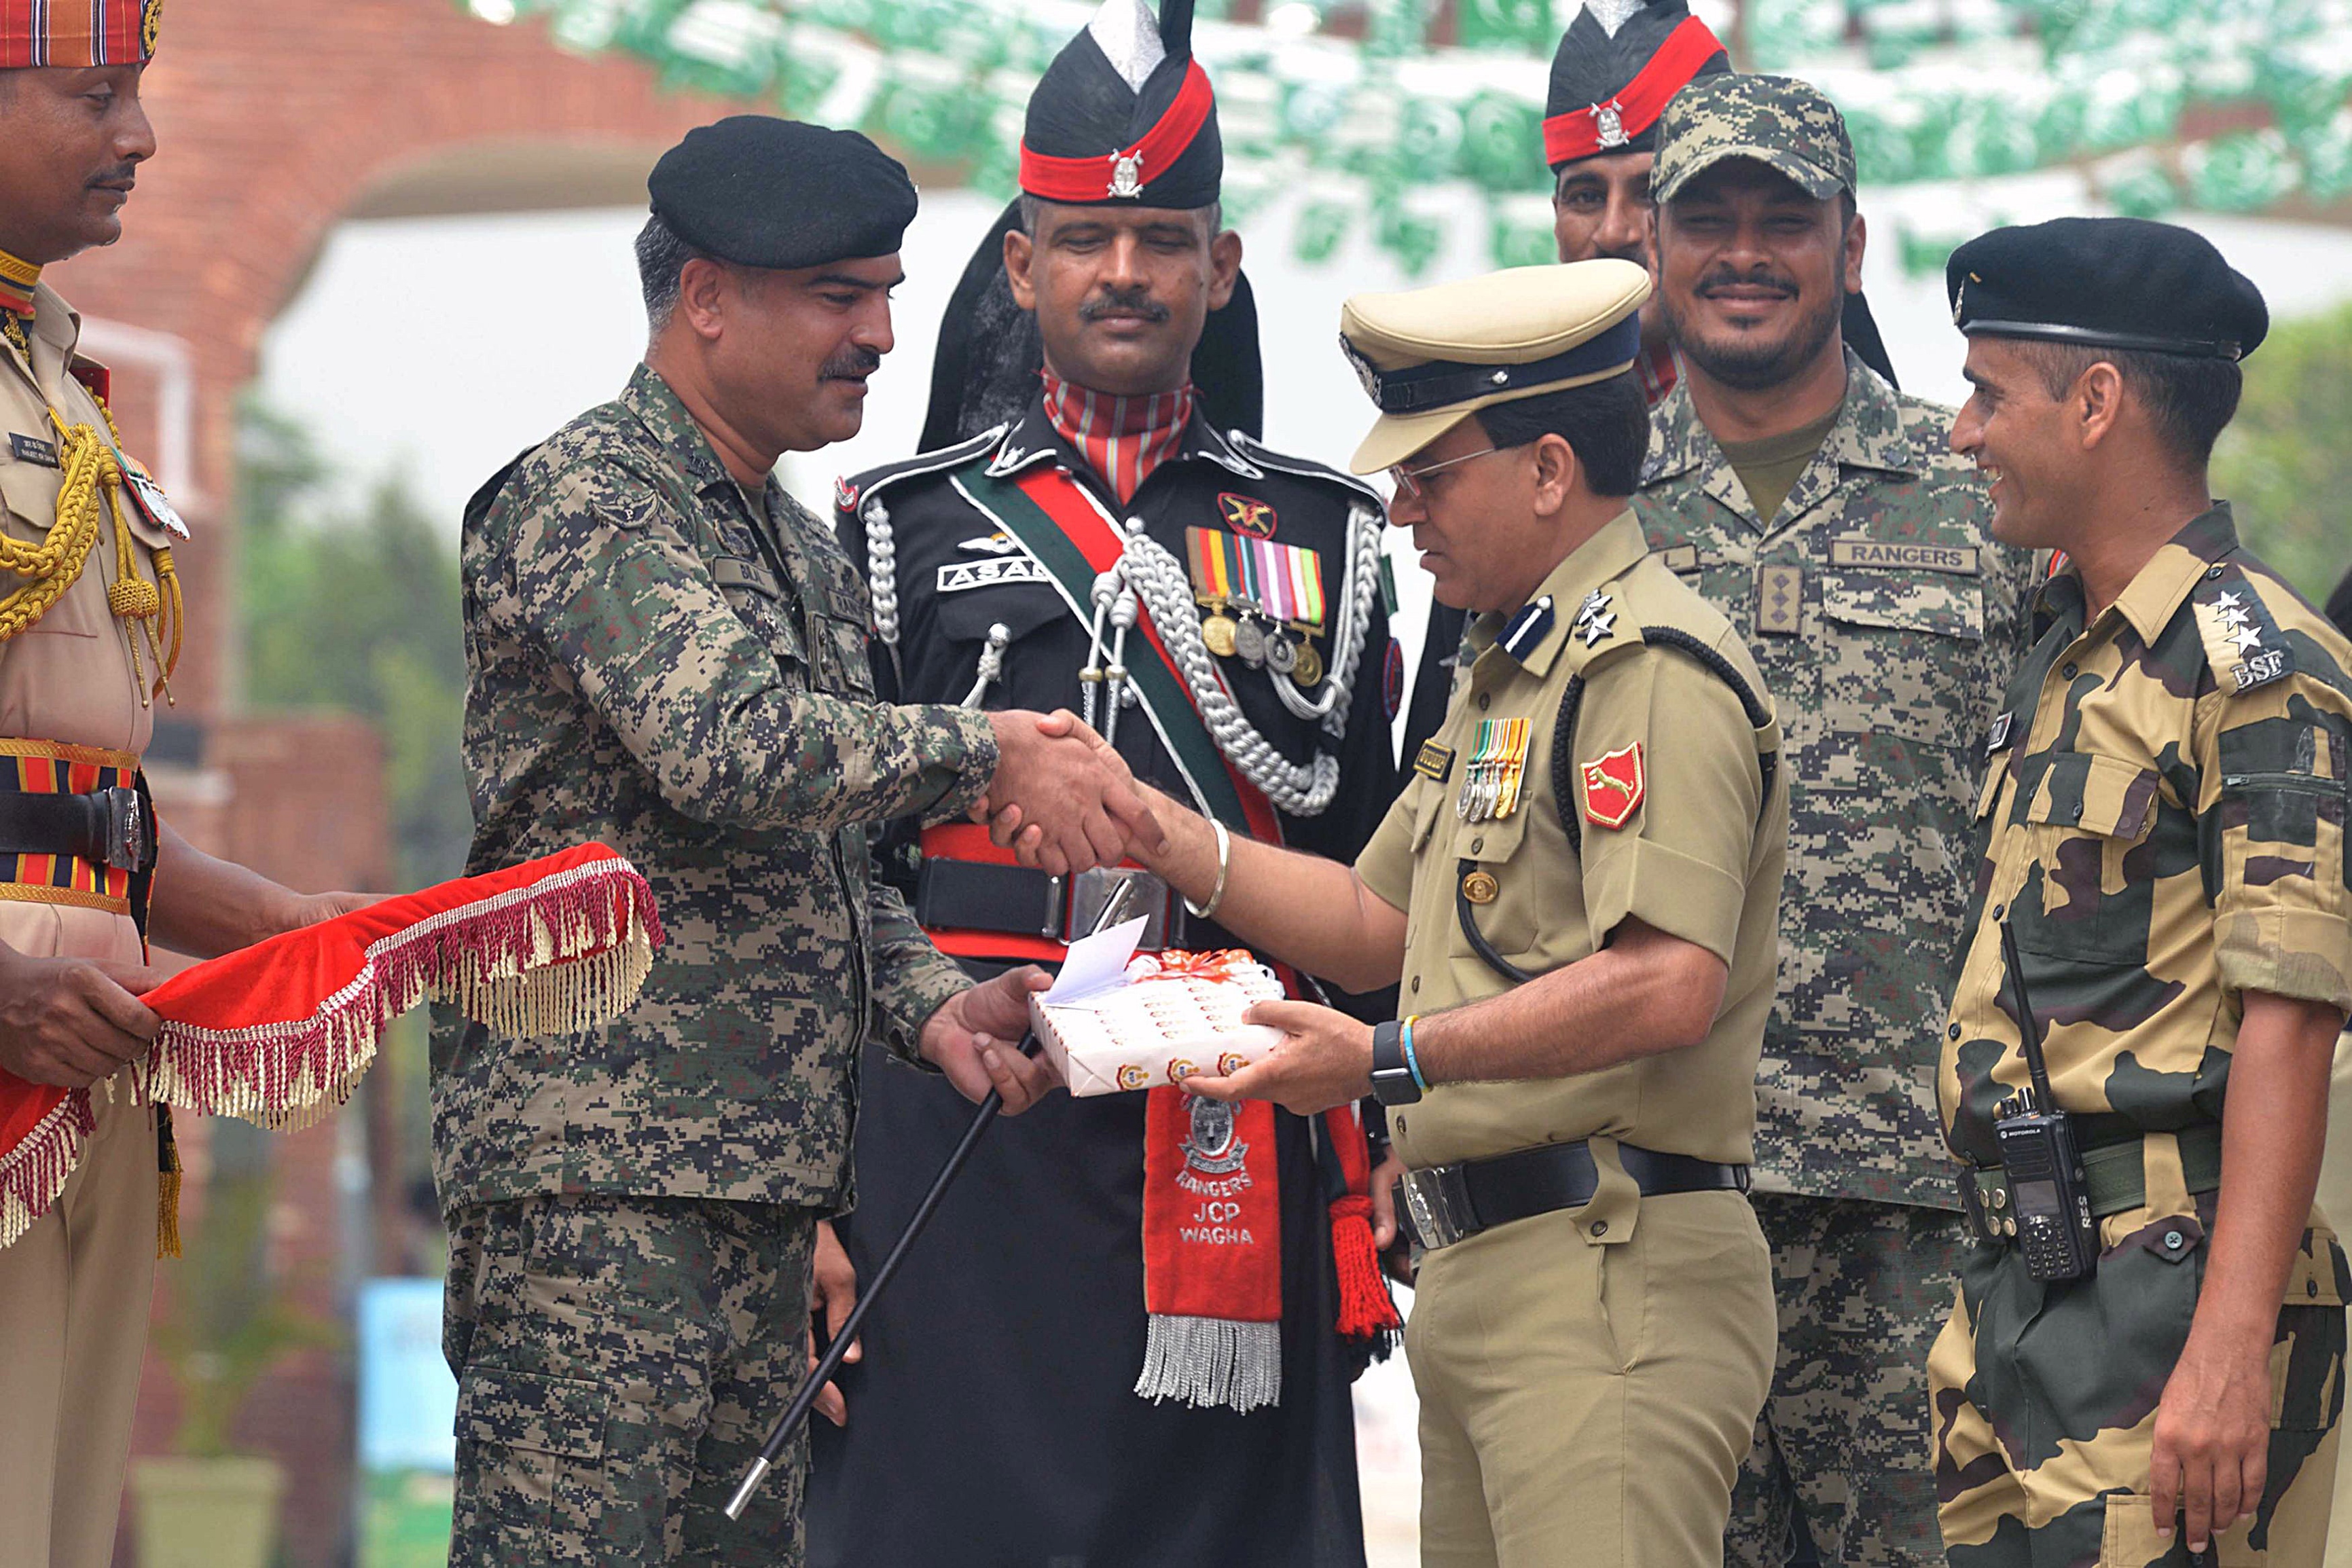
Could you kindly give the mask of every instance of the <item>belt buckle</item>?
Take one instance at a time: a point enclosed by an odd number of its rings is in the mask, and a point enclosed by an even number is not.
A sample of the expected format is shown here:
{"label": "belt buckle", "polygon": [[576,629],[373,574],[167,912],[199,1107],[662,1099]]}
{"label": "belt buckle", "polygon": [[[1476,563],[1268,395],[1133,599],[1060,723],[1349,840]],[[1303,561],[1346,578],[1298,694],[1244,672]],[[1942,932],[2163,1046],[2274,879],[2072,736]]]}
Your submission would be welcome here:
{"label": "belt buckle", "polygon": [[1433,1249],[1450,1246],[1480,1229],[1469,1197],[1465,1179],[1459,1166],[1444,1166],[1423,1170],[1407,1170],[1402,1179],[1408,1211],[1417,1237],[1424,1249]]}
{"label": "belt buckle", "polygon": [[142,805],[136,789],[116,786],[99,791],[104,800],[106,816],[104,834],[105,862],[111,868],[132,873],[141,872],[148,862],[146,852],[152,841]]}
{"label": "belt buckle", "polygon": [[1093,932],[1103,911],[1123,886],[1132,886],[1128,895],[1127,918],[1142,914],[1148,922],[1138,944],[1139,950],[1156,950],[1166,947],[1170,895],[1168,885],[1157,875],[1140,868],[1111,866],[1090,869],[1070,877],[1065,915],[1067,941]]}

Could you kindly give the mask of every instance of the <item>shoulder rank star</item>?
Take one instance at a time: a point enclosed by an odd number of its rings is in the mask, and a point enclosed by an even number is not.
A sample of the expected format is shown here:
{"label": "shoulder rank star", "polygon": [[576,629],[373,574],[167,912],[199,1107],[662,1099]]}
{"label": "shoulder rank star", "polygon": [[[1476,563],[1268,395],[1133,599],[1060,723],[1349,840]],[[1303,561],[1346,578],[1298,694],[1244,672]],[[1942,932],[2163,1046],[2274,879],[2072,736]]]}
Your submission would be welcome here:
{"label": "shoulder rank star", "polygon": [[1582,634],[1587,647],[1591,647],[1612,634],[1617,616],[1610,611],[1611,599],[1603,591],[1596,589],[1581,602],[1574,622],[1574,630]]}

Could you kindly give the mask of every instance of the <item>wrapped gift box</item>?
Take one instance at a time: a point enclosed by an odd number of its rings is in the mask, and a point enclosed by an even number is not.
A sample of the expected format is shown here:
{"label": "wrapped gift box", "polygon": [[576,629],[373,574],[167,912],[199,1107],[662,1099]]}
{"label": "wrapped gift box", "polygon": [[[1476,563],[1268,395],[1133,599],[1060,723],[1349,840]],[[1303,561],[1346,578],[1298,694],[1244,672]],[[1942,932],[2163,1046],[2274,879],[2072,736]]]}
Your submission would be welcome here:
{"label": "wrapped gift box", "polygon": [[1139,922],[1087,941],[1114,940],[1110,946],[1085,956],[1075,944],[1062,982],[1031,1000],[1033,1030],[1074,1096],[1087,1096],[1171,1085],[1197,1071],[1229,1074],[1267,1055],[1282,1037],[1278,1030],[1241,1021],[1251,1004],[1283,998],[1281,983],[1253,954],[1238,949],[1196,954],[1173,951],[1134,956],[1121,964],[1107,964],[1121,936],[1130,955]]}

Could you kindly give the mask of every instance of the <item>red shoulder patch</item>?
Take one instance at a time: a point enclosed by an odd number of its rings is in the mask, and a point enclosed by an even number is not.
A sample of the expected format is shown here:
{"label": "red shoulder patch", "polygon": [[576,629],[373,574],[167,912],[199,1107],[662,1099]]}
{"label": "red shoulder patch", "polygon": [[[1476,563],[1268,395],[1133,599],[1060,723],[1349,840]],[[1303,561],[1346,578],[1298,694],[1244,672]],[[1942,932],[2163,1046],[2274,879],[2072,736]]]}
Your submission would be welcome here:
{"label": "red shoulder patch", "polygon": [[1584,813],[1593,823],[1613,830],[1622,829],[1641,804],[1646,789],[1641,743],[1637,742],[1580,766]]}
{"label": "red shoulder patch", "polygon": [[1276,512],[1270,504],[1234,493],[1226,492],[1219,494],[1218,502],[1221,515],[1225,522],[1237,532],[1257,538],[1270,538],[1276,529]]}
{"label": "red shoulder patch", "polygon": [[845,476],[836,476],[834,498],[835,508],[844,513],[855,511],[861,491]]}

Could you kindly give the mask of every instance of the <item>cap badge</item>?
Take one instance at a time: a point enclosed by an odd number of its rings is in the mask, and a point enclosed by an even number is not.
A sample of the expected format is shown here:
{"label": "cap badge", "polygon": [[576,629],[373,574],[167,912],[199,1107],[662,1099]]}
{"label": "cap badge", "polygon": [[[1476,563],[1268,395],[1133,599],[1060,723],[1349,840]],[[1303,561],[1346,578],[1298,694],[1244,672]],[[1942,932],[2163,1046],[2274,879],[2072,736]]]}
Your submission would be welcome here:
{"label": "cap badge", "polygon": [[152,58],[156,50],[159,39],[163,0],[146,0],[142,16],[142,47],[143,54]]}
{"label": "cap badge", "polygon": [[1622,102],[1613,99],[1610,103],[1591,105],[1589,111],[1595,119],[1597,138],[1600,147],[1605,150],[1626,145],[1630,140],[1624,130],[1622,115]]}
{"label": "cap badge", "polygon": [[1381,375],[1368,358],[1342,334],[1340,343],[1343,353],[1355,371],[1367,395],[1378,405],[1381,400]]}
{"label": "cap badge", "polygon": [[1112,197],[1125,199],[1139,198],[1143,189],[1141,152],[1139,148],[1131,152],[1111,155],[1112,171],[1108,193]]}

